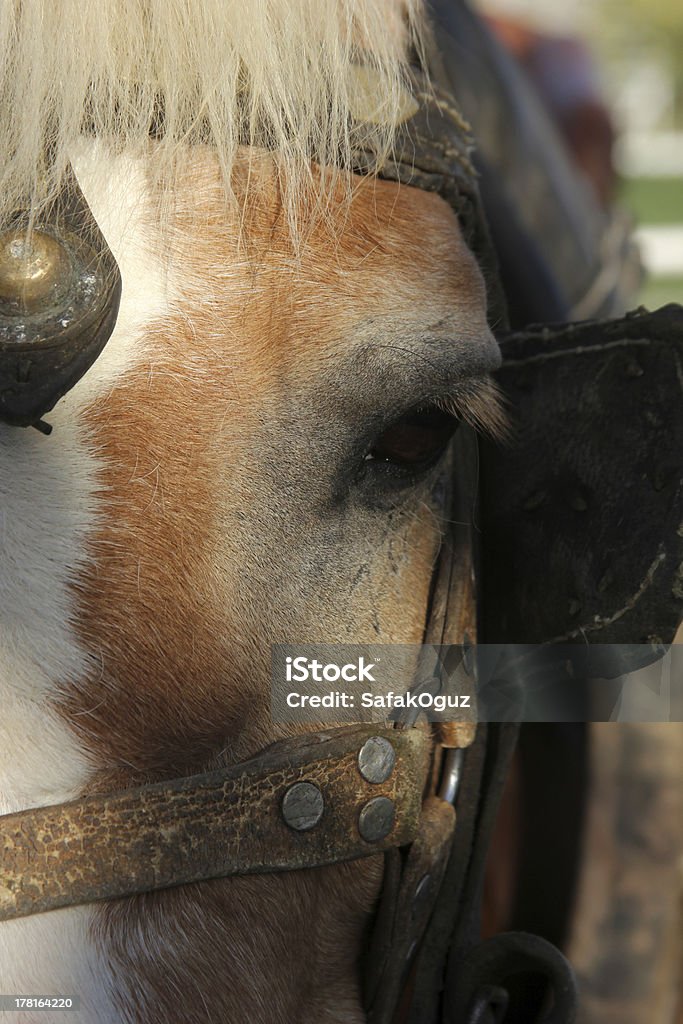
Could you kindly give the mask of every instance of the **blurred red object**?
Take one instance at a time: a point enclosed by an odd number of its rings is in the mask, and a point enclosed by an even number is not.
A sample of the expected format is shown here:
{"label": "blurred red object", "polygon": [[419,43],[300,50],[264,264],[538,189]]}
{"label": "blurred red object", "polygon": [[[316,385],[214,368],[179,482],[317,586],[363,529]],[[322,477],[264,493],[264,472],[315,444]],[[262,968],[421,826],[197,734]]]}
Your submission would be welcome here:
{"label": "blurred red object", "polygon": [[490,15],[485,18],[498,38],[524,69],[556,124],[573,160],[592,186],[600,202],[607,207],[613,200],[616,182],[613,160],[614,126],[608,107],[602,95],[596,64],[587,43],[577,37],[542,33],[519,21],[505,17]]}

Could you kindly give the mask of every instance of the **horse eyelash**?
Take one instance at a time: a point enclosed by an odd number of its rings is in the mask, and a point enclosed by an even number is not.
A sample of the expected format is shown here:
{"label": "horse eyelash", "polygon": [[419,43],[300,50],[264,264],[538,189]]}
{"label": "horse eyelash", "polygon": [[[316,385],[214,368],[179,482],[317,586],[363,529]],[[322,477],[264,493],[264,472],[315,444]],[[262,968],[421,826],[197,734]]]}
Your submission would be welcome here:
{"label": "horse eyelash", "polygon": [[513,434],[513,427],[505,397],[496,382],[490,378],[485,378],[453,394],[435,400],[436,407],[473,427],[478,433],[500,443],[510,442]]}

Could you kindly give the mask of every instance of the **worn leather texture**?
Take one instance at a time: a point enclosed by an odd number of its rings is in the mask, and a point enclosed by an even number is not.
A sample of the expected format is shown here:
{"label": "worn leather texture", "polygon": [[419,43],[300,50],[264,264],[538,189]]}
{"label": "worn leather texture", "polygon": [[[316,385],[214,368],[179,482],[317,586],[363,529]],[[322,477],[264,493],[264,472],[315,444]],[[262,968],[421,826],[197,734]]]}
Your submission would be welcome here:
{"label": "worn leather texture", "polygon": [[375,931],[375,945],[364,961],[373,965],[372,973],[366,975],[365,1005],[368,1011],[368,1024],[385,1024],[392,1021],[400,998],[403,984],[438,898],[451,849],[456,821],[454,806],[432,795],[423,804],[418,836],[405,854],[399,882],[391,894],[394,911],[386,927]]}
{"label": "worn leather texture", "polygon": [[[340,862],[411,843],[418,833],[431,741],[427,731],[362,726],[338,729],[282,741],[249,762],[228,769],[26,811],[0,817],[0,920],[96,900],[114,898],[215,877],[309,867]],[[307,831],[295,831],[285,823],[281,809],[283,796],[292,784],[303,781],[315,783],[324,795],[324,813],[319,824]],[[366,782],[358,768],[358,754],[367,737],[386,736],[397,754],[394,769],[385,784]],[[368,800],[378,796],[388,796],[395,804],[395,822],[387,838],[367,843],[358,831],[359,813]]]}
{"label": "worn leather texture", "polygon": [[651,314],[643,310],[619,320],[540,327],[500,338],[504,361],[497,377],[509,405],[514,437],[506,447],[484,444],[482,451],[482,523],[484,640],[495,643],[539,643],[547,641],[610,644],[668,643],[673,639],[683,609],[683,395],[683,307],[671,305]]}
{"label": "worn leather texture", "polygon": [[507,325],[507,307],[500,285],[497,261],[480,198],[479,175],[472,161],[474,142],[471,128],[453,97],[440,41],[431,31],[426,34],[424,59],[428,74],[418,67],[417,60],[412,69],[411,91],[418,105],[415,114],[402,125],[397,135],[392,159],[380,166],[372,152],[360,151],[355,155],[356,171],[377,173],[380,177],[427,191],[436,192],[451,206],[458,218],[463,235],[481,267],[486,285],[489,321],[495,328]]}
{"label": "worn leather texture", "polygon": [[[471,693],[473,710],[461,721],[433,725],[435,740],[429,793],[423,805],[418,837],[408,850],[391,850],[386,853],[383,888],[375,921],[363,958],[364,1004],[371,1024],[390,1024],[410,1011],[411,993],[433,984],[445,960],[445,945],[457,905],[451,897],[460,875],[447,886],[443,884],[454,846],[471,836],[466,819],[464,829],[451,803],[438,797],[446,749],[470,747],[477,736],[475,679],[464,669],[459,676],[458,693]],[[449,529],[443,541],[436,569],[424,637],[425,645],[452,645],[458,663],[463,647],[476,644],[476,544],[471,512],[474,506],[478,475],[477,447],[474,432],[466,428],[457,432],[451,454],[452,493],[448,495],[451,512]],[[441,957],[425,962],[418,952],[426,945],[439,946]],[[442,668],[450,672],[447,652]],[[479,779],[476,772],[470,774],[470,781]],[[415,686],[421,683],[419,666]],[[439,935],[434,934],[435,918]]]}

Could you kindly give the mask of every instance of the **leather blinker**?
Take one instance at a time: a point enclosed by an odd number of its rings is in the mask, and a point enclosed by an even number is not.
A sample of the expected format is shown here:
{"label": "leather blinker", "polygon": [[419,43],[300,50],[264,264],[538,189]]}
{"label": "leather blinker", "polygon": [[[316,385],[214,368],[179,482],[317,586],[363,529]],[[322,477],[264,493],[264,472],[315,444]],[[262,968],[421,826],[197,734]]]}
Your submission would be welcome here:
{"label": "leather blinker", "polygon": [[121,278],[118,266],[90,210],[71,168],[67,169],[63,190],[48,214],[31,225],[25,215],[18,215],[0,237],[0,421],[17,426],[35,426],[47,434],[51,429],[41,418],[77,383],[101,353],[116,324],[121,292]]}

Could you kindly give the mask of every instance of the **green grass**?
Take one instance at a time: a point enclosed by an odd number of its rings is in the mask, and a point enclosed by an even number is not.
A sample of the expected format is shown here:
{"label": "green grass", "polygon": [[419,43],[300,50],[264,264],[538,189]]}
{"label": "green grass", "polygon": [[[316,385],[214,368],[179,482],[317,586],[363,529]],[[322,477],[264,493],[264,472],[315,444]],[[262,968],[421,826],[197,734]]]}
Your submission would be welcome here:
{"label": "green grass", "polygon": [[645,283],[638,296],[636,304],[641,304],[652,310],[671,302],[683,303],[683,277],[651,277]]}
{"label": "green grass", "polygon": [[[622,181],[618,198],[619,204],[631,212],[638,225],[668,225],[683,224],[683,177],[641,178],[627,178]],[[683,304],[683,276],[651,277],[646,280],[637,298],[639,303],[651,309],[655,309],[669,302],[677,302]]]}
{"label": "green grass", "polygon": [[623,180],[619,192],[619,203],[633,213],[638,224],[668,224],[683,223],[683,178],[628,178]]}

